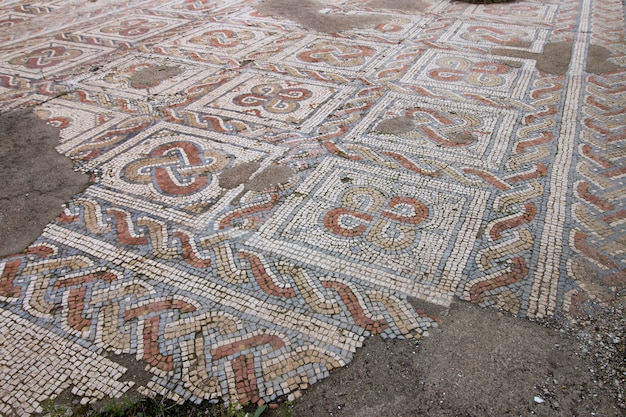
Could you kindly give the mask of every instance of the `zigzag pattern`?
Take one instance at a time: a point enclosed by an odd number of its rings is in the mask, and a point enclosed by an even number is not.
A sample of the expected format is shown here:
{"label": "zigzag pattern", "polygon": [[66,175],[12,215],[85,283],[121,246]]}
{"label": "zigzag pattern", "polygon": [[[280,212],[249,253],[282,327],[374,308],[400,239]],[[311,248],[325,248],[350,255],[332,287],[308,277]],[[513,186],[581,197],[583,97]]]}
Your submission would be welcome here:
{"label": "zigzag pattern", "polygon": [[178,7],[186,9],[190,11],[211,11],[214,7],[214,3],[208,0],[185,0],[184,5],[178,6]]}
{"label": "zigzag pattern", "polygon": [[[185,262],[197,268],[207,268],[211,266],[211,261],[208,255],[199,251],[197,247],[206,248],[210,243],[226,239],[225,236],[218,235],[205,238],[197,238],[194,234],[181,230],[172,230],[169,225],[161,221],[144,216],[134,220],[130,213],[126,210],[114,207],[104,208],[95,200],[85,198],[73,199],[72,207],[67,209],[58,221],[62,223],[71,223],[80,222],[90,233],[95,234],[115,233],[117,241],[124,245],[137,246],[149,246],[153,255],[159,258],[166,259],[181,256]],[[175,241],[178,240],[181,247],[180,251]]]}
{"label": "zigzag pattern", "polygon": [[145,45],[141,45],[136,48],[139,52],[148,54],[152,53],[185,59],[189,59],[197,62],[213,64],[235,68],[240,67],[239,62],[233,58],[222,57],[209,53],[203,53],[177,48],[172,48],[160,46]]}
{"label": "zigzag pattern", "polygon": [[559,10],[555,20],[555,26],[556,28],[553,32],[553,41],[556,42],[560,41],[565,42],[569,42],[573,41],[573,35],[575,32],[575,25],[579,10],[579,4],[574,2],[562,2],[559,6]]}
{"label": "zigzag pattern", "polygon": [[599,1],[593,3],[592,14],[592,23],[593,27],[598,29],[592,32],[592,38],[600,44],[608,48],[612,51],[612,59],[616,60],[620,59],[623,65],[626,54],[626,49],[623,42],[623,31],[624,17],[611,11],[615,11],[615,2],[609,1]]}
{"label": "zigzag pattern", "polygon": [[313,79],[318,81],[342,83],[350,83],[352,80],[340,74],[326,73],[314,70],[298,68],[291,66],[281,65],[265,62],[255,62],[254,67],[260,70],[269,71],[300,78]]}
{"label": "zigzag pattern", "polygon": [[0,75],[0,86],[6,88],[22,90],[29,90],[34,86],[31,80],[17,76]]}
{"label": "zigzag pattern", "polygon": [[89,161],[97,158],[106,152],[123,143],[130,135],[148,127],[152,122],[143,117],[137,117],[124,121],[113,129],[106,132],[96,137],[89,142],[80,145],[71,150],[68,155],[71,158],[76,160]]}
{"label": "zigzag pattern", "polygon": [[345,158],[347,154],[339,149],[333,140],[342,136],[348,131],[349,127],[359,120],[371,107],[382,94],[381,87],[365,88],[359,92],[356,97],[347,101],[341,110],[337,111],[333,118],[322,124],[317,130],[318,137],[316,139],[326,148],[328,152]]}
{"label": "zigzag pattern", "polygon": [[14,6],[13,10],[17,12],[22,13],[37,15],[46,14],[51,13],[54,9],[50,7],[44,6],[35,6],[27,4],[24,5],[20,4],[21,5]]}
{"label": "zigzag pattern", "polygon": [[[155,119],[160,119],[159,115],[161,111],[171,112],[175,108],[184,107],[208,93],[236,76],[238,72],[232,71],[208,77],[200,82],[182,91],[178,94],[164,97],[161,102],[156,102],[126,98],[103,92],[93,92],[81,89],[68,89],[62,83],[43,80],[32,83],[32,87],[36,89],[37,93],[46,96],[63,96],[65,99],[82,103],[116,110],[129,114],[142,115]],[[0,76],[0,81],[10,88],[21,88],[24,82],[19,79]],[[72,74],[69,69],[67,75],[59,74],[60,79]],[[177,118],[172,118],[172,122],[176,122]]]}
{"label": "zigzag pattern", "polygon": [[407,48],[406,48],[394,57],[394,61],[386,66],[384,70],[377,72],[376,77],[376,82],[387,83],[395,81],[399,79],[403,73],[407,70],[417,57],[418,57],[424,52],[424,48],[416,46],[412,46]]}
{"label": "zigzag pattern", "polygon": [[203,115],[186,110],[179,110],[175,108],[163,108],[164,119],[170,122],[199,128],[210,129],[217,132],[224,133],[233,133],[239,131],[253,130],[250,126],[244,122],[235,120],[227,122],[226,123],[222,117],[211,115]]}
{"label": "zigzag pattern", "polygon": [[[483,187],[482,183],[469,177],[458,169],[448,164],[443,163],[434,159],[423,158],[418,161],[396,152],[388,151],[383,151],[378,154],[371,149],[361,145],[351,144],[344,145],[335,145],[336,152],[341,152],[340,156],[353,160],[367,161],[387,168],[396,169],[403,169],[417,174],[435,178],[448,178],[460,183],[470,186]],[[467,172],[466,168],[463,172]]]}
{"label": "zigzag pattern", "polygon": [[[250,20],[234,17],[232,18],[220,18],[216,19],[216,22],[227,23],[231,23],[244,26],[253,26],[258,27],[264,29],[270,29],[284,31],[288,32],[291,28],[288,26],[277,21],[255,20],[250,19]],[[234,5],[236,6],[231,7],[236,10],[241,6]],[[222,14],[222,12],[219,13]]]}

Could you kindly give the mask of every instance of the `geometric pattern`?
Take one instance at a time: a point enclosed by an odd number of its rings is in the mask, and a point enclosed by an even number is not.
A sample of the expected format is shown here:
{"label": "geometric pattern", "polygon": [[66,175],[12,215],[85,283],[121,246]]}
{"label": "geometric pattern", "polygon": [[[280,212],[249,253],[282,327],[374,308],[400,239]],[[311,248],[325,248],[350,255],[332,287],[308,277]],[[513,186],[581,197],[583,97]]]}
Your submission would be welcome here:
{"label": "geometric pattern", "polygon": [[526,26],[505,24],[492,24],[488,26],[479,23],[467,22],[460,20],[452,25],[446,35],[440,38],[440,41],[454,45],[479,48],[488,45],[492,47],[505,47],[509,49],[517,49],[532,52],[540,52],[548,37],[549,31],[550,30],[536,26]]}
{"label": "geometric pattern", "polygon": [[331,158],[325,160],[287,200],[275,214],[247,243],[255,248],[276,250],[283,257],[331,269],[344,271],[354,279],[364,280],[437,304],[449,304],[461,278],[468,255],[467,246],[455,244],[458,237],[476,236],[478,223],[467,220],[483,215],[489,193],[480,189],[452,187],[436,179],[406,173],[402,175],[384,168],[374,169],[361,163]]}
{"label": "geometric pattern", "polygon": [[125,14],[121,19],[114,21],[107,21],[91,26],[87,29],[80,30],[78,33],[83,36],[93,36],[108,39],[124,41],[131,40],[136,42],[157,35],[161,32],[175,28],[184,24],[184,20],[158,16],[148,16],[141,14]]}
{"label": "geometric pattern", "polygon": [[49,43],[36,45],[7,54],[0,67],[0,71],[7,74],[12,74],[17,71],[21,74],[33,77],[39,76],[44,70],[49,74],[66,69],[73,66],[82,61],[91,59],[110,51],[106,48],[88,45],[78,48],[71,43],[63,42],[49,42]]}
{"label": "geometric pattern", "polygon": [[[201,83],[203,77],[206,77],[209,73],[206,68],[198,68],[188,62],[172,59],[156,59],[152,56],[133,55],[132,57],[123,57],[101,67],[96,75],[91,74],[87,77],[80,76],[70,80],[74,83],[79,83],[86,88],[96,91],[114,91],[119,95],[130,99],[141,100],[146,96],[146,91],[156,99],[162,100],[168,96],[180,94],[186,89]],[[172,71],[177,75],[163,80],[158,79],[141,81],[141,75],[155,67],[157,71]],[[216,66],[215,73],[220,69]]]}
{"label": "geometric pattern", "polygon": [[487,8],[475,5],[467,7],[460,15],[464,17],[471,17],[471,19],[496,21],[513,21],[524,24],[532,24],[539,27],[549,25],[553,23],[559,6],[558,2],[557,4],[551,4],[533,5],[529,7],[523,4],[504,4],[494,5]]}
{"label": "geometric pattern", "polygon": [[[437,100],[425,98],[417,102],[409,95],[390,93],[386,96],[381,98],[368,114],[346,135],[346,139],[374,148],[378,147],[387,151],[396,151],[406,155],[420,155],[427,148],[429,156],[439,158],[453,164],[471,165],[481,168],[498,169],[509,149],[514,127],[520,116],[519,111],[514,109],[503,109],[496,113],[492,108],[480,105],[450,103],[444,104]],[[405,120],[411,122],[401,130],[391,133],[384,131],[384,124],[396,120]]]}
{"label": "geometric pattern", "polygon": [[313,81],[304,82],[296,78],[270,76],[263,74],[248,73],[240,76],[220,87],[209,97],[202,98],[189,107],[191,109],[231,117],[288,130],[290,125],[294,125],[304,132],[308,132],[337,107],[345,97],[353,94],[354,89],[350,87],[332,86],[325,83]]}
{"label": "geometric pattern", "polygon": [[402,79],[403,82],[441,88],[457,88],[461,86],[467,91],[477,93],[481,92],[502,97],[522,98],[526,91],[530,78],[533,64],[530,60],[512,59],[508,62],[500,62],[496,59],[485,59],[484,55],[465,54],[456,52],[452,53],[433,50],[429,50],[420,57],[414,66],[413,65]]}
{"label": "geometric pattern", "polygon": [[[178,125],[158,124],[143,131],[108,155],[107,160],[101,164],[102,170],[116,174],[103,177],[95,188],[105,189],[110,193],[118,193],[136,201],[135,205],[142,206],[152,214],[163,216],[166,212],[168,220],[177,222],[188,218],[189,212],[194,214],[192,223],[197,227],[202,227],[205,212],[218,203],[220,198],[224,196],[224,190],[219,184],[221,177],[227,169],[240,164],[259,163],[261,169],[282,153],[281,148],[267,144],[258,144],[244,138],[240,139],[215,132],[208,133],[195,129]],[[153,211],[147,205],[155,201],[159,201],[159,208]]]}
{"label": "geometric pattern", "polygon": [[[313,31],[282,16],[259,13],[258,2],[189,0],[56,1],[29,3],[14,0],[0,4],[0,100],[4,111],[27,107],[61,133],[57,150],[74,161],[76,169],[91,175],[90,186],[65,204],[60,214],[25,251],[0,258],[0,336],[0,380],[9,381],[8,389],[0,389],[0,414],[41,412],[41,402],[68,389],[85,403],[135,390],[148,396],[160,394],[177,401],[268,402],[286,395],[291,401],[333,369],[348,364],[367,337],[421,338],[441,321],[432,312],[459,299],[531,319],[554,318],[569,320],[619,298],[626,287],[624,248],[624,158],[626,87],[623,5],[619,0],[520,2],[484,5],[444,0],[423,1],[424,11],[387,9],[357,0],[311,2],[326,19],[347,19],[346,30],[335,33]],[[572,59],[555,75],[540,62],[557,47]],[[129,357],[145,372],[142,381],[127,381]],[[358,16],[379,23],[360,26]]]}
{"label": "geometric pattern", "polygon": [[240,58],[245,57],[247,53],[255,52],[267,44],[276,41],[280,38],[280,33],[269,29],[261,29],[251,28],[241,25],[230,24],[222,22],[211,22],[213,23],[185,32],[182,36],[176,37],[166,41],[162,44],[165,47],[187,50],[200,53],[210,48],[212,53],[229,57]]}
{"label": "geometric pattern", "polygon": [[283,62],[298,68],[312,68],[322,71],[329,71],[332,67],[332,72],[355,77],[366,74],[378,62],[381,55],[390,52],[390,46],[373,43],[361,42],[356,43],[347,41],[339,42],[331,37],[308,36],[269,60],[277,64]]}

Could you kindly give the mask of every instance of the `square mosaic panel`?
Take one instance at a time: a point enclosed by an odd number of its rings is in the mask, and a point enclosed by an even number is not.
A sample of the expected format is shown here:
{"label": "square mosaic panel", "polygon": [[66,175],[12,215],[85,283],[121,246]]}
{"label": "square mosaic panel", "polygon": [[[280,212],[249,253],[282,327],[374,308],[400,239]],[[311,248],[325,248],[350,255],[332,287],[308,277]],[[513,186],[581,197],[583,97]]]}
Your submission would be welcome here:
{"label": "square mosaic panel", "polygon": [[[246,243],[253,247],[273,252],[297,262],[308,263],[435,303],[446,305],[450,303],[460,280],[480,223],[476,219],[482,218],[488,198],[487,191],[452,184],[422,176],[413,175],[336,158],[327,158],[282,205],[274,215]],[[464,242],[460,245],[455,244],[459,238]]]}
{"label": "square mosaic panel", "polygon": [[164,5],[159,7],[160,10],[165,10],[177,12],[196,13],[201,13],[214,12],[231,6],[238,3],[240,0],[222,0],[218,2],[207,0],[189,0],[185,1],[175,0],[176,1],[171,1]]}
{"label": "square mosaic panel", "polygon": [[296,67],[324,71],[330,71],[351,76],[362,76],[378,62],[381,55],[391,53],[398,48],[391,48],[385,45],[365,42],[356,42],[348,40],[339,40],[335,38],[319,36],[308,36],[270,59],[270,61],[279,64],[291,65]]}
{"label": "square mosaic panel", "polygon": [[462,15],[473,20],[480,20],[482,19],[491,21],[498,20],[505,21],[509,20],[518,23],[526,22],[531,25],[549,25],[553,23],[558,9],[557,5],[544,4],[540,3],[527,3],[529,2],[519,3],[515,2],[513,3],[482,5],[472,5],[466,8]]}
{"label": "square mosaic panel", "polygon": [[512,98],[522,98],[525,93],[534,69],[534,61],[530,60],[506,57],[506,61],[484,55],[442,51],[431,49],[423,54],[418,60],[407,72],[400,81],[421,86],[429,86],[483,95]]}
{"label": "square mosaic panel", "polygon": [[496,109],[484,106],[438,100],[424,97],[419,98],[392,93],[380,100],[372,109],[346,137],[345,141],[360,143],[375,148],[398,152],[402,154],[441,159],[449,163],[474,166],[490,170],[498,169],[504,158],[509,147],[517,121],[520,117],[519,111],[510,109]]}
{"label": "square mosaic panel", "polygon": [[203,53],[209,53],[220,56],[229,57],[237,59],[245,56],[249,53],[258,50],[263,46],[275,41],[281,37],[282,33],[276,30],[260,28],[252,26],[234,24],[222,22],[212,22],[200,28],[187,32],[183,35],[169,40],[161,45],[167,48],[174,48],[188,50]]}
{"label": "square mosaic panel", "polygon": [[462,46],[479,47],[503,47],[538,53],[542,52],[542,46],[546,42],[549,32],[548,30],[532,26],[507,25],[495,24],[482,24],[475,22],[468,22],[459,20],[454,23],[440,39],[440,42]]}
{"label": "square mosaic panel", "polygon": [[309,132],[322,121],[325,117],[338,107],[345,98],[354,94],[354,88],[313,81],[281,76],[272,76],[264,73],[248,72],[227,83],[215,90],[211,95],[201,99],[190,105],[190,109],[284,129],[292,129],[297,128],[303,132]]}
{"label": "square mosaic panel", "polygon": [[368,39],[373,40],[383,40],[387,42],[394,42],[401,43],[417,34],[433,20],[433,18],[422,14],[416,15],[412,15],[408,14],[404,15],[392,14],[394,15],[385,14],[385,10],[380,13],[367,13],[359,12],[359,15],[370,16],[374,16],[382,14],[385,16],[384,22],[370,27],[360,28],[356,28],[346,31],[345,34],[352,38],[357,37],[364,40]]}
{"label": "square mosaic panel", "polygon": [[225,190],[219,186],[219,177],[225,169],[247,162],[259,162],[261,170],[283,153],[283,148],[242,138],[194,128],[166,123],[161,123],[143,131],[118,148],[100,168],[103,172],[102,178],[97,185],[90,188],[88,192],[105,199],[172,220],[201,227],[210,216],[209,209],[224,199],[226,205],[238,193],[239,189]]}
{"label": "square mosaic panel", "polygon": [[31,97],[39,100],[44,103],[36,108],[35,114],[47,123],[60,129],[60,133],[59,144],[57,149],[60,153],[64,153],[68,152],[72,145],[72,140],[82,133],[91,131],[96,128],[118,122],[127,117],[126,115],[111,110],[107,111],[101,108],[81,103],[59,100],[45,102],[47,97],[35,95]]}
{"label": "square mosaic panel", "polygon": [[186,24],[185,20],[141,14],[123,14],[116,20],[111,19],[93,26],[88,29],[80,30],[79,35],[110,39],[120,41],[125,41],[130,42],[143,40],[154,36],[165,31]]}
{"label": "square mosaic panel", "polygon": [[[96,74],[90,73],[69,82],[79,83],[87,89],[93,88],[97,91],[111,91],[115,94],[124,97],[145,99],[148,94],[156,95],[165,94],[175,94],[187,88],[200,83],[202,79],[219,71],[219,67],[212,67],[189,62],[149,55],[132,54],[104,65]],[[151,70],[156,70],[149,74]]]}
{"label": "square mosaic panel", "polygon": [[18,73],[22,76],[42,77],[44,75],[50,75],[91,60],[98,56],[111,52],[110,48],[84,44],[77,44],[68,42],[54,41],[49,43],[33,45],[9,54],[5,55],[3,60],[0,64],[0,72],[8,74],[13,74]]}

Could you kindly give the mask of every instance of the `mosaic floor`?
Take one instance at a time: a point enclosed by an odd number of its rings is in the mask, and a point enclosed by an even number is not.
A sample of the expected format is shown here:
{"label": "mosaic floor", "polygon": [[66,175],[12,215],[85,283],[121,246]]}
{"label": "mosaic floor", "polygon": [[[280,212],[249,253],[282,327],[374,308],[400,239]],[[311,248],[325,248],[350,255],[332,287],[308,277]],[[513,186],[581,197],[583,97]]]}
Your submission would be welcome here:
{"label": "mosaic floor", "polygon": [[[326,33],[267,10],[280,2],[227,0],[114,0],[29,2],[0,0],[0,99],[3,111],[26,107],[62,131],[58,151],[72,159],[93,180],[26,251],[0,260],[0,415],[36,412],[41,401],[69,390],[85,403],[135,390],[147,395],[161,394],[177,401],[265,402],[286,395],[292,399],[333,369],[347,364],[366,337],[420,338],[438,323],[428,306],[447,306],[457,298],[532,319],[574,316],[626,289],[625,261],[626,51],[622,0],[527,0],[487,6],[444,0],[405,2],[345,0],[305,1],[311,21],[345,22],[344,32]],[[134,356],[151,376],[145,385],[127,379],[119,357]]]}

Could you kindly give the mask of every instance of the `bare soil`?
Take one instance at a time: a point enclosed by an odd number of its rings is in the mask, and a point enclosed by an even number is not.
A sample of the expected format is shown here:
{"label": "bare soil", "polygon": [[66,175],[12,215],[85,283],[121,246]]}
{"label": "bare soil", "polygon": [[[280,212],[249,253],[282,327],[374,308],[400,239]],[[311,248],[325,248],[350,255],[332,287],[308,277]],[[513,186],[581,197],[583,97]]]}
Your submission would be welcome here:
{"label": "bare soil", "polygon": [[180,74],[181,70],[178,66],[170,66],[161,65],[157,66],[145,68],[134,73],[130,80],[130,86],[133,88],[140,89],[153,87],[159,85],[159,83]]}
{"label": "bare soil", "polygon": [[59,129],[48,125],[28,108],[0,114],[0,237],[0,256],[10,255],[22,251],[40,235],[44,226],[61,213],[63,205],[74,195],[84,190],[88,183],[89,176],[73,171],[70,159],[58,153],[55,149],[59,142]]}
{"label": "bare soil", "polygon": [[[508,316],[467,303],[456,303],[445,313],[440,328],[420,340],[383,340],[378,337],[369,338],[348,366],[331,373],[329,378],[311,387],[295,404],[283,406],[265,415],[276,417],[284,415],[313,417],[330,416],[457,416],[623,416],[626,411],[617,401],[618,396],[610,381],[603,382],[598,369],[623,366],[623,353],[599,360],[592,352],[602,348],[584,340],[585,329],[560,329]],[[613,328],[613,342],[620,330],[623,337],[624,319],[613,316],[608,322]],[[599,334],[607,334],[606,329],[598,328]]]}

